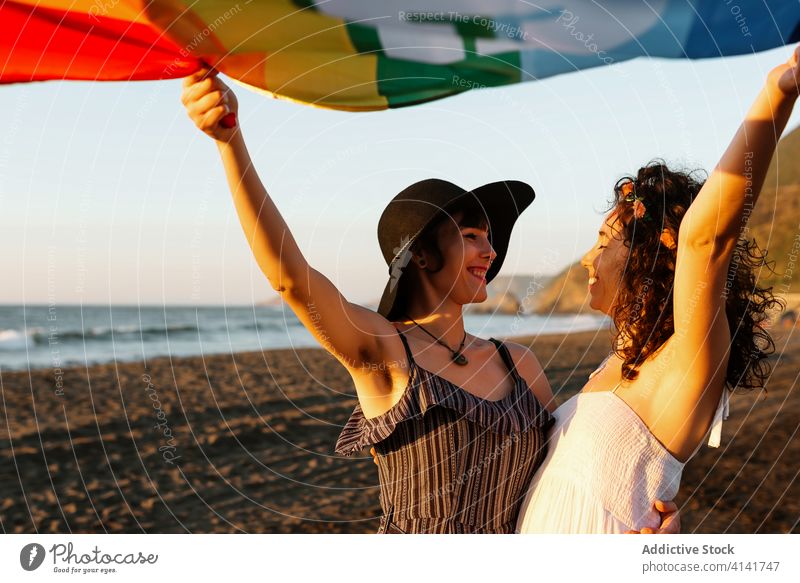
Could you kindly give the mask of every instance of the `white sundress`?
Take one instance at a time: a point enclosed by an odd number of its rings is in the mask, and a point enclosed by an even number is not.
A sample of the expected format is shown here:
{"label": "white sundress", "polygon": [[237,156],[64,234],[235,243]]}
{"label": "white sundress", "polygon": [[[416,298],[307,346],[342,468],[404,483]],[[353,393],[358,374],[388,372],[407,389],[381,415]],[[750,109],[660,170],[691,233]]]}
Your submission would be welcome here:
{"label": "white sundress", "polygon": [[[520,510],[515,533],[621,533],[660,526],[660,516],[653,506],[655,500],[672,500],[678,491],[684,463],[678,460],[656,439],[642,420],[616,393],[619,384],[611,391],[580,393],[567,401],[554,412],[556,422],[550,433],[547,456],[532,480]],[[722,422],[728,415],[729,391],[725,387],[710,430],[709,447],[719,447]],[[607,362],[607,358],[589,378],[595,375]]]}

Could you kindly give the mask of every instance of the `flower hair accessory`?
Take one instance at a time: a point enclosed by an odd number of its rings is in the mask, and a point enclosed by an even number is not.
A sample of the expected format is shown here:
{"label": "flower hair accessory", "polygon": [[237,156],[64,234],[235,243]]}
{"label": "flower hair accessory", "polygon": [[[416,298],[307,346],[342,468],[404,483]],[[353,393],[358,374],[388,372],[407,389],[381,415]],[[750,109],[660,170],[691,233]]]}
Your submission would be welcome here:
{"label": "flower hair accessory", "polygon": [[669,230],[665,228],[662,231],[660,238],[660,242],[670,250],[674,250],[677,248],[677,244],[672,234]]}
{"label": "flower hair accessory", "polygon": [[635,218],[647,221],[651,218],[644,203],[644,199],[638,196],[636,196],[633,182],[630,181],[625,183],[619,188],[624,201],[633,203],[633,213]]}

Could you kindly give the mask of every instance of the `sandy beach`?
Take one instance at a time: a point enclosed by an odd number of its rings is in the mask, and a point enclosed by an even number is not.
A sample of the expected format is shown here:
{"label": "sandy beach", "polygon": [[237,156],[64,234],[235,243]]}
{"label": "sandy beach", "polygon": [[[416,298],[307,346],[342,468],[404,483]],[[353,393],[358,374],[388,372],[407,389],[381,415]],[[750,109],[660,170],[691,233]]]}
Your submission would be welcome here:
{"label": "sandy beach", "polygon": [[[300,349],[169,359],[79,368],[2,373],[0,408],[0,522],[5,533],[181,533],[241,532],[256,533],[372,533],[378,528],[378,474],[367,452],[361,457],[342,458],[332,452],[339,432],[355,405],[354,390],[346,371],[322,350]],[[683,533],[771,533],[800,532],[800,442],[797,438],[800,414],[797,384],[800,367],[800,335],[783,333],[776,338],[775,368],[765,397],[756,394],[734,395],[720,449],[703,448],[687,467],[677,501],[682,509]],[[521,338],[535,349],[561,402],[576,392],[608,351],[608,332]]]}

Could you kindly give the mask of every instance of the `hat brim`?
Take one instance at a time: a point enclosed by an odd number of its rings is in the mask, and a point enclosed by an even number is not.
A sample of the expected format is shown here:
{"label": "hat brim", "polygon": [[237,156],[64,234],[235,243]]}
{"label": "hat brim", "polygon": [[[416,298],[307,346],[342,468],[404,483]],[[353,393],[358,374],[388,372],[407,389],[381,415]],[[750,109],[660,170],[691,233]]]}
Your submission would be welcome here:
{"label": "hat brim", "polygon": [[[449,203],[446,208],[451,208],[457,205],[467,197],[474,196],[484,210],[489,222],[492,243],[496,256],[486,275],[487,283],[491,282],[501,269],[506,256],[514,224],[522,213],[535,200],[535,193],[531,186],[521,181],[500,181],[481,186],[458,196]],[[386,285],[379,304],[378,313],[388,319],[395,304],[405,265],[398,268],[396,260],[390,267],[390,273],[396,274],[390,278]]]}

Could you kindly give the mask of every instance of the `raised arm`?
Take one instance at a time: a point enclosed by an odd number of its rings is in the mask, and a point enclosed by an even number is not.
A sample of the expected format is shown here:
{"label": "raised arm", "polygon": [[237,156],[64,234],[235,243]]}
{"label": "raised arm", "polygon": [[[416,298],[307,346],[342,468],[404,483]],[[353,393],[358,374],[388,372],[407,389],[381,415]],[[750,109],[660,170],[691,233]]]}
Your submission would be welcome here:
{"label": "raised arm", "polygon": [[216,141],[241,225],[258,265],[273,287],[325,349],[331,353],[351,371],[368,370],[367,364],[381,360],[381,340],[394,332],[390,323],[377,313],[347,301],[331,282],[307,263],[286,223],[261,181],[252,163],[239,126],[225,129],[219,122],[226,115],[237,110],[236,97],[214,72],[203,71],[184,79],[182,100],[190,117],[199,128]]}
{"label": "raised arm", "polygon": [[685,215],[679,230],[673,302],[675,334],[671,349],[682,375],[678,380],[686,410],[678,413],[690,417],[696,409],[695,405],[703,398],[706,417],[708,405],[715,406],[720,394],[709,396],[702,394],[708,385],[720,386],[711,380],[724,378],[728,352],[731,339],[725,309],[725,288],[728,271],[737,242],[760,192],[778,140],[787,123],[798,95],[799,68],[798,61],[799,48],[788,61],[772,71],[724,154]]}
{"label": "raised arm", "polygon": [[798,64],[799,46],[788,61],[772,71],[724,154],[683,219],[679,235],[679,243],[684,243],[690,254],[712,255],[725,260],[731,257],[736,243],[749,214],[744,211],[753,207],[759,195],[778,141],[788,121],[797,98],[800,79]]}

